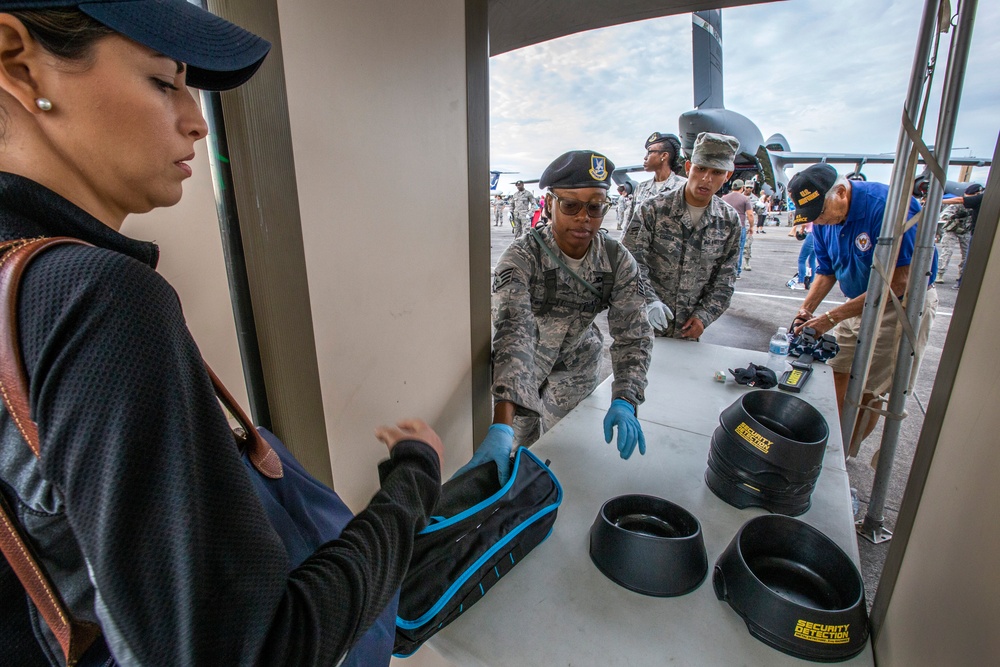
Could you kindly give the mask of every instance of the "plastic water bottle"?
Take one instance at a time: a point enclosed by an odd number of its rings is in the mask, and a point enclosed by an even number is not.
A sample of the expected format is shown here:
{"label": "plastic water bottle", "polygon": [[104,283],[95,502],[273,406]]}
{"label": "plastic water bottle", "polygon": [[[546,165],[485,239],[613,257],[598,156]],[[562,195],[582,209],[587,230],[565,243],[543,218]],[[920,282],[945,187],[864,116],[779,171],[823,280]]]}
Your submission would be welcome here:
{"label": "plastic water bottle", "polygon": [[779,327],[777,331],[770,341],[768,367],[780,376],[785,369],[786,360],[790,346],[786,327]]}

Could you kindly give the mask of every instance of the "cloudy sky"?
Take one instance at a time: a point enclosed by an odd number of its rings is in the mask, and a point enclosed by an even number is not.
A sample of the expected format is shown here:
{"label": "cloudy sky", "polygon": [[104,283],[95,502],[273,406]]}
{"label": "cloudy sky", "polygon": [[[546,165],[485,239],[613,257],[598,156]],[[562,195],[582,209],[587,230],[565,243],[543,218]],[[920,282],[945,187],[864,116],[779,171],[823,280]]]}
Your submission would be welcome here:
{"label": "cloudy sky", "polygon": [[[793,151],[894,153],[924,2],[920,0],[792,0],[724,10],[722,20],[725,106],[754,120],[765,138],[778,131],[786,137]],[[619,166],[642,163],[644,139],[653,131],[677,133],[677,116],[693,107],[690,13],[581,33],[490,58],[491,96],[491,168],[518,172],[521,178],[536,178],[553,158],[571,148],[603,151]],[[1000,23],[1000,1],[980,0],[966,81],[956,128],[953,155],[992,157],[1000,129],[1000,45],[994,30]],[[933,144],[951,33],[942,38],[924,138]],[[892,166],[868,165],[864,171],[870,180],[888,181]],[[517,176],[501,176],[501,191],[511,192]],[[988,169],[975,169],[973,179],[984,183]],[[958,179],[958,167],[951,167],[949,178]]]}

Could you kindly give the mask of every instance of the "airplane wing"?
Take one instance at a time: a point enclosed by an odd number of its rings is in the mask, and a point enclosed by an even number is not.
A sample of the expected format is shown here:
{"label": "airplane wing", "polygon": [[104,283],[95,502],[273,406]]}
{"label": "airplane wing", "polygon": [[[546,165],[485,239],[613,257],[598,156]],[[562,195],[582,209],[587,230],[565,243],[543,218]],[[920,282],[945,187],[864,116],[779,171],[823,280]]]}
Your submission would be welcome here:
{"label": "airplane wing", "polygon": [[[784,165],[821,163],[840,164],[891,164],[895,162],[895,154],[868,154],[774,151],[769,151],[771,155]],[[952,156],[949,164],[974,166],[978,167],[991,166],[991,159],[975,157],[958,157]],[[918,162],[924,163],[921,157]]]}
{"label": "airplane wing", "polygon": [[619,185],[623,185],[627,182],[632,182],[634,187],[637,183],[627,174],[631,173],[644,171],[643,166],[640,164],[621,167],[616,167],[612,174],[612,180]]}

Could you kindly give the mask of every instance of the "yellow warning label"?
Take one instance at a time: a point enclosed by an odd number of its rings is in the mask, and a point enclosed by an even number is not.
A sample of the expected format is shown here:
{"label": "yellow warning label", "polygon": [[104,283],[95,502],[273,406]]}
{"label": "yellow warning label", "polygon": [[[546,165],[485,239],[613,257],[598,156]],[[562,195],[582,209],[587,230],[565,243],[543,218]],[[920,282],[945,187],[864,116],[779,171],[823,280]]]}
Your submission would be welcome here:
{"label": "yellow warning label", "polygon": [[822,624],[810,622],[800,619],[795,626],[794,636],[797,638],[817,643],[828,644],[846,644],[850,642],[849,629],[849,624],[837,625]]}
{"label": "yellow warning label", "polygon": [[793,369],[789,374],[786,381],[786,384],[793,386],[799,382],[802,377],[803,373],[801,370]]}
{"label": "yellow warning label", "polygon": [[741,422],[735,429],[735,433],[741,437],[752,446],[766,454],[773,443],[774,442],[764,437],[749,426],[745,422]]}

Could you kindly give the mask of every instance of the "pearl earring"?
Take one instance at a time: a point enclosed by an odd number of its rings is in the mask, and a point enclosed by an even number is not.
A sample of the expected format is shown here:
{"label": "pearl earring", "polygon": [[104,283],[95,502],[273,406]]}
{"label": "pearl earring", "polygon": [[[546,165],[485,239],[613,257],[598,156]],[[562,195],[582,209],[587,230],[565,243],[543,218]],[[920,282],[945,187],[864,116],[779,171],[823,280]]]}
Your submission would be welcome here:
{"label": "pearl earring", "polygon": [[49,99],[42,97],[35,99],[36,106],[41,110],[46,112],[51,110],[53,105]]}

